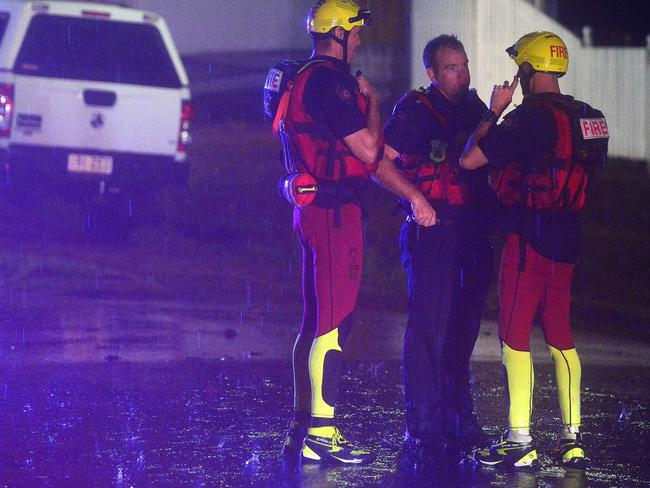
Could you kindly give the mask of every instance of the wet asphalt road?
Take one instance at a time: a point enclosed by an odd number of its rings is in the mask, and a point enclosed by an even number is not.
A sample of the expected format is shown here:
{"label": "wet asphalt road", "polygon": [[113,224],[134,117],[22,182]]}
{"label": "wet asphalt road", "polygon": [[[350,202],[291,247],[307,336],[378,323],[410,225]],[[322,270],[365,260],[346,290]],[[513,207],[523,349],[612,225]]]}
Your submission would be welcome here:
{"label": "wet asphalt road", "polygon": [[[646,454],[650,447],[650,345],[615,331],[609,334],[582,329],[576,331],[576,342],[583,361],[585,439],[591,464],[585,473],[564,471],[544,456],[542,470],[533,474],[470,469],[438,458],[415,464],[400,454],[403,431],[400,356],[405,317],[401,310],[387,310],[362,303],[349,342],[338,410],[339,424],[348,439],[378,451],[378,461],[367,467],[288,469],[277,461],[292,403],[290,354],[300,315],[298,279],[284,280],[292,286],[276,286],[277,276],[255,262],[243,264],[232,273],[249,277],[235,282],[228,273],[233,251],[191,241],[138,235],[122,245],[50,239],[45,232],[1,241],[0,272],[0,487],[308,487],[565,487],[630,487],[650,485],[650,470]],[[475,350],[473,368],[476,403],[483,423],[493,434],[502,429],[506,415],[494,323],[485,322]],[[532,343],[536,367],[534,429],[542,454],[552,448],[559,421],[550,360],[537,330]]]}
{"label": "wet asphalt road", "polygon": [[[289,470],[277,461],[291,404],[290,364],[288,356],[295,327],[261,316],[259,311],[186,302],[85,298],[65,299],[23,294],[3,309],[0,348],[0,486],[19,487],[296,486],[311,487],[415,486],[466,487],[622,487],[649,486],[650,472],[646,454],[650,448],[649,373],[642,349],[622,366],[626,344],[598,343],[582,333],[578,341],[585,343],[583,413],[590,466],[585,473],[565,471],[543,456],[542,470],[534,474],[472,469],[470,465],[456,466],[444,459],[430,459],[416,465],[400,454],[403,426],[399,361],[400,315],[377,317],[370,312],[360,312],[358,332],[353,332],[340,394],[339,423],[348,438],[378,451],[379,460],[368,467],[334,468],[306,467]],[[489,431],[498,432],[505,418],[505,404],[492,326],[485,323],[476,356],[485,360],[473,362],[474,386],[480,417]],[[534,427],[541,453],[552,448],[559,421],[551,365],[541,350],[537,357]],[[367,349],[364,330],[382,320],[393,325],[391,333]]]}

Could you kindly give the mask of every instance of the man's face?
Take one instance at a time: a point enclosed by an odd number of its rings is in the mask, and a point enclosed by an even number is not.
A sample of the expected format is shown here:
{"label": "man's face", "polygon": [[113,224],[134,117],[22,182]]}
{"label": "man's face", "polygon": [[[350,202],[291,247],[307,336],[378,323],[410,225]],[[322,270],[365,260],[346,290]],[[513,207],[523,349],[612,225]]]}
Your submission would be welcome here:
{"label": "man's face", "polygon": [[348,39],[348,63],[351,63],[355,52],[358,46],[360,46],[362,42],[360,36],[361,27],[355,25],[350,32]]}
{"label": "man's face", "polygon": [[459,50],[443,47],[436,51],[434,67],[426,69],[429,77],[444,95],[453,101],[459,100],[467,93],[470,83],[470,75],[467,56],[464,50]]}

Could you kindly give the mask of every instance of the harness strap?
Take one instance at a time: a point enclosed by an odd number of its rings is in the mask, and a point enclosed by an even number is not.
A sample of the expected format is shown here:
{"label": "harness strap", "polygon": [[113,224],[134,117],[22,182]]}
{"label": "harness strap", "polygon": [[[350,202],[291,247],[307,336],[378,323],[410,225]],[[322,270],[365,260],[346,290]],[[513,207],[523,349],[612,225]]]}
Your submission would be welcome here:
{"label": "harness strap", "polygon": [[[334,172],[337,158],[335,141],[331,138],[328,142],[329,144],[327,152],[326,177],[333,178],[334,176]],[[344,165],[341,165],[341,174],[344,170]],[[343,174],[339,175],[342,179]]]}
{"label": "harness strap", "polygon": [[570,206],[567,208],[572,208],[573,206],[577,204],[579,196],[581,195],[583,191],[586,191],[586,187],[588,180],[588,175],[586,170],[584,170],[582,176],[581,181],[580,181],[578,189],[575,194],[572,201],[570,202]]}
{"label": "harness strap", "polygon": [[290,87],[288,88],[282,96],[280,100],[276,114],[273,121],[273,131],[274,135],[278,136],[280,132],[281,128],[281,124],[287,112],[289,99]]}
{"label": "harness strap", "polygon": [[412,93],[415,93],[415,95],[422,103],[438,120],[438,121],[444,125],[447,125],[448,121],[444,116],[434,109],[433,103],[431,101],[424,91],[420,90],[416,90]]}
{"label": "harness strap", "polygon": [[[279,134],[280,122],[286,115],[288,109],[290,94],[293,84],[293,79],[288,83],[286,91],[283,93],[278,105],[278,109],[274,118],[273,123],[273,131],[276,136]],[[309,67],[317,63],[321,62],[325,62],[325,60],[314,59],[316,60],[309,60],[297,71],[296,76],[297,76],[303,72]]]}
{"label": "harness strap", "polygon": [[441,179],[441,175],[437,173],[435,173],[430,175],[424,176],[419,176],[416,178],[415,183],[421,183],[427,181],[433,181]]}

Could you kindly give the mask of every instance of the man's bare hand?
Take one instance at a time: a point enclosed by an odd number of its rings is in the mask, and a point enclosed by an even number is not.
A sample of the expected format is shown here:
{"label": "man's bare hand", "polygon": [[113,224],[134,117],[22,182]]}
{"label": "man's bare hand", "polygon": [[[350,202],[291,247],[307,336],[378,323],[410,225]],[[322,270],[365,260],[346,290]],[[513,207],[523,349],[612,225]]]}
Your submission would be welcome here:
{"label": "man's bare hand", "polygon": [[503,85],[494,85],[490,100],[490,109],[499,117],[511,102],[514,92],[518,85],[518,78],[515,74],[512,83],[505,81]]}
{"label": "man's bare hand", "polygon": [[373,101],[377,102],[379,100],[379,96],[377,92],[367,79],[360,74],[357,74],[356,78],[359,85],[360,93],[366,97],[369,101]]}
{"label": "man's bare hand", "polygon": [[418,198],[414,198],[411,204],[412,213],[414,221],[418,224],[427,227],[435,225],[436,221],[436,212],[424,196],[420,195]]}

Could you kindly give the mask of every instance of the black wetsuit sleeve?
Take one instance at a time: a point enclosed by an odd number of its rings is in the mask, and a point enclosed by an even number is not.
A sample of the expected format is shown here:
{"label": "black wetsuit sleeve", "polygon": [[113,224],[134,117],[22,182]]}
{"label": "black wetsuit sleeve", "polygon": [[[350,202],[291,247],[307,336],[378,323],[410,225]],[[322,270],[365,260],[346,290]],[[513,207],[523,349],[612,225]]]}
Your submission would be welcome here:
{"label": "black wetsuit sleeve", "polygon": [[532,156],[547,153],[554,151],[557,138],[555,123],[552,113],[547,109],[540,107],[527,107],[522,105],[506,116],[502,123],[492,128],[484,138],[479,141],[478,145],[491,164],[501,168],[514,161],[530,161]]}
{"label": "black wetsuit sleeve", "polygon": [[316,70],[310,77],[306,85],[303,100],[307,111],[317,122],[322,124],[334,134],[336,138],[342,138],[354,133],[366,127],[366,118],[357,103],[358,85],[355,79],[349,74],[324,67]]}

